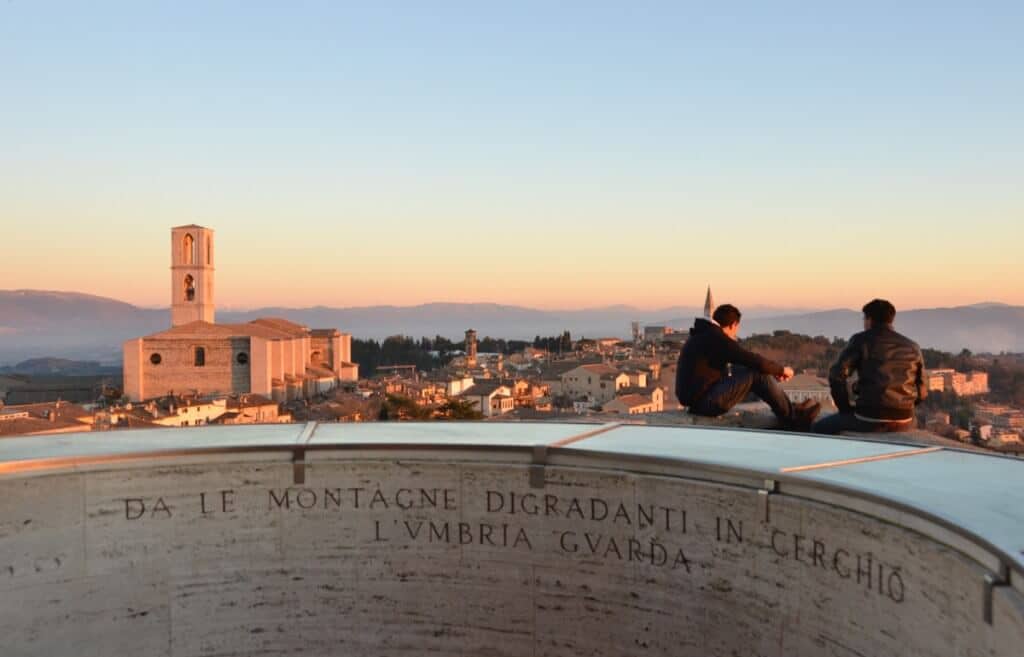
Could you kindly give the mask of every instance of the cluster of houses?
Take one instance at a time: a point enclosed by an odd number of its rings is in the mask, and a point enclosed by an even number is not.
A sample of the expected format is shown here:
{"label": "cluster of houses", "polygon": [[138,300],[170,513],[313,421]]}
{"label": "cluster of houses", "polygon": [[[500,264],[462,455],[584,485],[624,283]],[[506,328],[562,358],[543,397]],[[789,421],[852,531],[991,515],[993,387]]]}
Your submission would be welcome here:
{"label": "cluster of houses", "polygon": [[662,353],[648,346],[640,347],[617,338],[578,341],[569,354],[553,354],[531,347],[514,354],[477,353],[472,344],[473,334],[469,331],[466,353],[439,370],[421,373],[404,368],[390,368],[383,376],[359,382],[359,390],[365,396],[401,396],[427,408],[441,408],[451,400],[462,400],[484,418],[534,418],[552,414],[607,414],[630,415],[660,412],[679,405],[672,403],[676,351]]}
{"label": "cluster of houses", "polygon": [[128,402],[121,404],[75,403],[60,400],[33,404],[0,406],[0,436],[54,434],[98,430],[129,428],[188,427],[196,426],[292,422],[293,418],[289,412],[284,411],[279,403],[261,395],[243,394],[231,396],[170,395],[138,403]]}
{"label": "cluster of houses", "polygon": [[1015,453],[1024,453],[1024,411],[1000,404],[978,403],[974,406],[974,417],[969,430],[953,425],[949,413],[938,411],[930,413],[925,417],[925,429],[938,435],[958,440],[965,443],[978,444],[1000,451]]}

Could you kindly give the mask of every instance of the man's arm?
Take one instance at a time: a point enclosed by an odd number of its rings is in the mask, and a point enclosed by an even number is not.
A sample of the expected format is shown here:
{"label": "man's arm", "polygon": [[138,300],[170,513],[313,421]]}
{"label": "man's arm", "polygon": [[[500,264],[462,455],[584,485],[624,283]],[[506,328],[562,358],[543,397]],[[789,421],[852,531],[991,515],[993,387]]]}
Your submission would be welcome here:
{"label": "man's arm", "polygon": [[761,373],[779,377],[786,375],[785,367],[756,353],[745,349],[735,341],[724,337],[726,360],[731,363],[739,364]]}
{"label": "man's arm", "polygon": [[858,337],[854,336],[840,355],[829,371],[829,381],[832,397],[840,413],[853,412],[847,382],[851,372],[856,370],[860,363],[860,350]]}

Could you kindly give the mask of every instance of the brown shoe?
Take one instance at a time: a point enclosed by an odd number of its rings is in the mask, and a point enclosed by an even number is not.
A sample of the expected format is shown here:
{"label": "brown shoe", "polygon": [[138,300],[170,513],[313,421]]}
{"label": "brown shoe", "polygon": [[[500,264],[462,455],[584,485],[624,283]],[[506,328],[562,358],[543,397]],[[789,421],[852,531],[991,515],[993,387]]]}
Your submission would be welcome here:
{"label": "brown shoe", "polygon": [[805,432],[809,432],[814,421],[820,412],[822,406],[819,402],[809,399],[807,399],[793,406],[793,416],[789,428],[795,431]]}

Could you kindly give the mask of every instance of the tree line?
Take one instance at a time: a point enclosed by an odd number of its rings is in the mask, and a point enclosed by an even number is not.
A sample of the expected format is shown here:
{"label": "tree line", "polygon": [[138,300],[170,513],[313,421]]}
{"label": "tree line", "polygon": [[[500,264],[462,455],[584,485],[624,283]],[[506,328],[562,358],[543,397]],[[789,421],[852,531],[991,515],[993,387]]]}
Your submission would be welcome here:
{"label": "tree line", "polygon": [[[399,365],[415,365],[418,371],[426,372],[445,366],[457,355],[465,352],[465,340],[453,341],[438,335],[433,338],[423,337],[417,340],[409,336],[395,335],[380,341],[372,339],[352,339],[352,360],[359,364],[361,376],[373,377],[381,367]],[[521,352],[530,346],[556,352],[560,351],[567,352],[572,350],[572,337],[568,331],[559,336],[547,337],[537,336],[532,342],[524,340],[510,340],[486,336],[478,340],[478,352],[508,355]]]}

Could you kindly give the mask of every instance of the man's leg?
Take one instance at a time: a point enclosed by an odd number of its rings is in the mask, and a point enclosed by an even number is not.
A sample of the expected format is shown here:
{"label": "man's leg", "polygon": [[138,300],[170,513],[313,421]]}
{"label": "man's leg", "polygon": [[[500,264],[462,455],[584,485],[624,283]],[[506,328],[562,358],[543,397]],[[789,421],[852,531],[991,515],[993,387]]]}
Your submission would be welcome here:
{"label": "man's leg", "polygon": [[754,380],[753,373],[747,370],[740,372],[735,372],[730,376],[723,378],[713,385],[704,396],[689,409],[692,414],[710,417],[716,417],[725,413],[745,398],[750,391]]}
{"label": "man's leg", "polygon": [[861,423],[852,413],[842,413],[838,412],[818,420],[811,429],[813,433],[829,435],[837,435],[844,431],[858,431]]}
{"label": "man's leg", "polygon": [[751,378],[751,385],[750,390],[760,399],[769,405],[772,411],[779,420],[786,423],[792,422],[794,418],[793,406],[778,381],[771,375],[756,373],[744,368],[733,368],[740,370],[740,373]]}
{"label": "man's leg", "polygon": [[811,431],[820,434],[837,435],[843,432],[870,433],[895,432],[912,429],[912,423],[876,422],[869,422],[858,418],[852,413],[835,413],[816,422]]}

